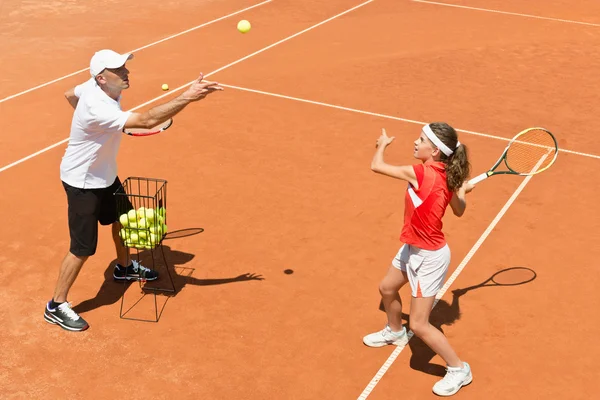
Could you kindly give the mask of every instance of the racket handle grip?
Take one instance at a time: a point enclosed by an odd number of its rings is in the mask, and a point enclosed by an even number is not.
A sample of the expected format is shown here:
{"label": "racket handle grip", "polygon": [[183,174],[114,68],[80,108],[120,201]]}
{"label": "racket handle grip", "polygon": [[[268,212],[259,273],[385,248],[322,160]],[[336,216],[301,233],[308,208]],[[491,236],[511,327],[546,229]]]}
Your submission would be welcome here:
{"label": "racket handle grip", "polygon": [[474,185],[484,180],[489,177],[488,176],[486,172],[475,177],[470,180],[469,181],[470,184]]}

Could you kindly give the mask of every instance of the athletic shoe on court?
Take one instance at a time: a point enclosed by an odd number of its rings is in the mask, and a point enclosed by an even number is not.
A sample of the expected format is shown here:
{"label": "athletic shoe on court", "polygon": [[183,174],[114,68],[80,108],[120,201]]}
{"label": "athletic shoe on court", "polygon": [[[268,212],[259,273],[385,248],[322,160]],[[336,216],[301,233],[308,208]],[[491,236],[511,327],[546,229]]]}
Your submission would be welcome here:
{"label": "athletic shoe on court", "polygon": [[143,266],[137,261],[133,260],[131,265],[126,268],[118,264],[115,267],[113,274],[114,279],[118,281],[130,280],[143,280],[152,281],[158,279],[158,272],[154,271]]}
{"label": "athletic shoe on court", "polygon": [[407,333],[405,327],[402,327],[402,331],[398,332],[393,332],[387,324],[384,329],[378,332],[374,333],[368,335],[363,338],[363,343],[370,347],[381,347],[392,344],[395,345],[406,345],[408,341]]}
{"label": "athletic shoe on court", "polygon": [[469,363],[463,362],[464,366],[463,368],[455,367],[447,367],[447,372],[444,378],[436,383],[433,387],[433,392],[440,396],[451,396],[458,392],[460,388],[471,383],[473,379]]}
{"label": "athletic shoe on court", "polygon": [[75,312],[71,308],[71,304],[67,302],[62,303],[54,309],[49,308],[51,302],[48,302],[45,309],[44,318],[49,324],[56,324],[62,327],[63,329],[71,331],[82,331],[88,329],[89,327],[88,323]]}

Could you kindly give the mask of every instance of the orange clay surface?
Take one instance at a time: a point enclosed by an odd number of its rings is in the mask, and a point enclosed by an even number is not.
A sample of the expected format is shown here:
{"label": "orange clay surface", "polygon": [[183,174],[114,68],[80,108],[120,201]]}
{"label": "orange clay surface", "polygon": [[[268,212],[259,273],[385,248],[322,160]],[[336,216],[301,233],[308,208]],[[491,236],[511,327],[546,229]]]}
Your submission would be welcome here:
{"label": "orange clay surface", "polygon": [[[388,163],[413,163],[411,147],[421,125],[384,116],[421,121],[445,121],[457,128],[508,138],[527,127],[541,125],[555,132],[561,148],[592,156],[561,152],[555,166],[530,181],[433,311],[431,322],[445,333],[460,356],[472,365],[474,382],[456,395],[464,399],[587,399],[597,385],[598,280],[600,225],[597,209],[600,144],[596,130],[600,97],[600,27],[588,26],[396,0],[377,0],[208,77],[231,85],[382,114],[374,116],[229,88],[183,110],[169,131],[149,138],[124,137],[119,156],[119,175],[167,179],[169,231],[202,227],[201,234],[163,241],[168,261],[175,269],[176,296],[158,296],[159,322],[142,322],[119,318],[124,286],[111,281],[115,257],[108,227],[101,228],[98,252],[85,264],[68,298],[92,327],[74,334],[43,322],[43,307],[52,295],[60,263],[68,249],[67,206],[58,171],[66,142],[1,172],[0,297],[3,313],[0,335],[0,397],[9,399],[108,398],[149,399],[357,399],[394,349],[364,347],[362,337],[385,326],[385,314],[379,310],[378,285],[400,244],[405,183],[374,174],[369,167],[382,126],[396,138],[385,154]],[[238,0],[161,2],[27,2],[8,0],[0,4],[0,99],[87,67],[93,51],[106,47],[125,52],[260,2]],[[275,0],[262,6],[137,52],[129,64],[131,88],[124,93],[123,108],[130,109],[162,95],[162,82],[176,88],[359,4],[361,0],[301,1]],[[62,93],[90,77],[87,71],[1,103],[0,168],[67,138],[72,112]],[[507,175],[482,182],[469,197],[465,217],[445,216],[445,230],[452,252],[451,274],[524,179]],[[444,372],[444,362],[414,337],[370,393],[368,399],[435,399],[430,389]],[[600,11],[596,1],[507,1],[457,0],[457,4],[596,23]],[[474,176],[494,164],[507,142],[460,132],[460,140],[469,147]],[[477,288],[455,299],[451,291],[481,283],[497,271],[514,265],[534,269],[538,278],[522,286]],[[154,296],[143,296],[136,282],[124,294],[131,317],[153,318]],[[238,19],[249,19],[253,29],[243,36],[235,29]],[[408,314],[411,294],[406,286],[401,293]],[[143,109],[180,94],[179,90]]]}

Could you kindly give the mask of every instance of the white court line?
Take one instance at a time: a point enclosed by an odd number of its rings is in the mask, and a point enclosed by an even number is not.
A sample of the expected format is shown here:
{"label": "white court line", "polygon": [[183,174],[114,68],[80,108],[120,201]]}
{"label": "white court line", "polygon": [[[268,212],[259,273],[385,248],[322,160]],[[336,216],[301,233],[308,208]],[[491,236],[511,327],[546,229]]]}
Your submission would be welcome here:
{"label": "white court line", "polygon": [[[289,40],[324,24],[359,8],[374,1],[375,0],[369,0],[358,5],[314,25],[288,37],[272,44],[222,67],[203,76],[207,77],[241,62]],[[2,172],[32,158],[56,147],[68,141],[70,138],[66,138],[37,152],[23,158],[10,164],[0,168],[0,172]],[[129,110],[133,111],[163,98],[171,94],[172,93],[166,93]],[[190,81],[190,82],[171,90],[171,92],[175,92],[187,87],[195,81]]]}
{"label": "white court line", "polygon": [[[133,53],[150,47],[177,37],[228,18],[271,2],[274,0],[267,0],[246,8],[237,11],[227,15],[202,24],[170,36],[130,51],[127,53]],[[89,70],[89,67],[74,72],[53,80],[10,96],[0,99],[0,104],[6,101],[41,88],[52,84],[86,71]]]}
{"label": "white court line", "polygon": [[489,9],[467,6],[460,5],[447,3],[422,0],[412,0],[410,1],[421,3],[451,7],[467,9],[509,15],[525,17],[546,20],[576,24],[589,26],[600,27],[600,24],[592,23],[570,20],[539,16],[534,15],[511,12]]}
{"label": "white court line", "polygon": [[[336,105],[315,101],[289,96],[263,91],[226,84],[220,83],[221,86],[238,90],[280,98],[297,101],[310,104],[318,105],[341,110],[388,119],[410,123],[421,125],[425,125],[427,123],[425,122],[378,113],[372,112]],[[456,131],[482,137],[505,141],[509,141],[513,138],[507,138],[499,136],[461,129],[454,128]],[[585,153],[564,149],[560,148],[558,152],[568,153],[589,158],[600,159],[600,155]]]}
{"label": "white court line", "polygon": [[[521,183],[513,194],[508,200],[487,228],[476,242],[436,296],[432,309],[435,306],[465,267],[510,207],[534,175],[528,175]],[[407,344],[397,346],[389,357],[369,383],[358,398],[358,400],[365,400],[408,343]],[[549,154],[544,155],[546,156],[541,157],[537,164],[533,169],[533,171],[537,170]],[[411,329],[407,334],[409,342],[414,333]]]}

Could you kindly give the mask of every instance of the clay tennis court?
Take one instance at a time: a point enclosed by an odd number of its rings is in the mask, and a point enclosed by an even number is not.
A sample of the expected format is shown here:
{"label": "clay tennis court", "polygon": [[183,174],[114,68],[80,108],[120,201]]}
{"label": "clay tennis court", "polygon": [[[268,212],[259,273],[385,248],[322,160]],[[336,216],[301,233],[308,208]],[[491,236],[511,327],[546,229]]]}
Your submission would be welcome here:
{"label": "clay tennis court", "polygon": [[[4,221],[0,233],[0,300],[3,305],[0,359],[0,397],[8,399],[109,398],[145,399],[431,399],[431,388],[444,372],[444,363],[414,336],[406,347],[368,348],[361,337],[384,327],[385,315],[379,308],[378,285],[398,249],[406,184],[374,174],[369,167],[381,128],[397,138],[385,153],[389,163],[412,163],[412,143],[424,122],[446,121],[459,130],[460,141],[469,147],[474,175],[491,168],[512,136],[530,126],[543,126],[556,134],[561,150],[552,168],[531,178],[499,175],[481,183],[469,196],[465,217],[445,216],[445,231],[453,254],[449,275],[461,268],[432,313],[432,322],[447,335],[461,358],[471,363],[474,381],[455,396],[466,399],[588,399],[598,380],[597,314],[600,303],[597,293],[600,228],[596,204],[600,191],[594,171],[600,166],[600,141],[596,132],[600,85],[600,6],[595,0],[442,0],[462,7],[401,0],[261,1],[257,0],[113,2],[29,2],[6,0],[0,4],[0,111],[3,123],[0,139],[0,207]],[[168,180],[168,230],[197,233],[163,241],[168,262],[177,271],[175,296],[158,296],[159,322],[146,322],[119,318],[124,286],[111,280],[115,257],[108,226],[101,228],[98,252],[85,264],[68,298],[91,326],[85,333],[71,333],[43,322],[43,306],[51,296],[69,242],[66,199],[58,169],[68,139],[72,110],[62,93],[89,78],[86,68],[94,51],[104,48],[124,52],[138,49],[129,64],[131,87],[124,94],[123,109],[145,109],[178,95],[201,71],[226,89],[184,109],[167,132],[147,138],[124,137],[119,155],[119,177],[142,176]],[[479,287],[456,297],[452,291],[480,284],[497,271],[517,266],[536,271],[533,282],[511,287]],[[123,301],[137,318],[153,318],[154,296],[143,296],[138,283],[129,285]],[[243,36],[234,28],[240,19],[250,20],[253,29]],[[409,312],[409,286],[400,293]]]}

